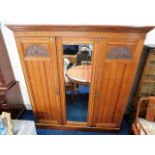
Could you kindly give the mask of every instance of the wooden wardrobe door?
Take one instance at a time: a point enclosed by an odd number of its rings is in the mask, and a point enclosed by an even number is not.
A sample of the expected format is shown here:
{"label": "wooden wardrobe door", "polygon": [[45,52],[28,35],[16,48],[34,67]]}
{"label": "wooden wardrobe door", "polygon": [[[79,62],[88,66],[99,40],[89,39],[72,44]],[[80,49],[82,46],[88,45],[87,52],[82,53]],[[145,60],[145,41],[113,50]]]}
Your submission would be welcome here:
{"label": "wooden wardrobe door", "polygon": [[141,51],[142,47],[143,40],[127,41],[129,40],[117,40],[119,41],[107,40],[102,39],[98,41],[98,50],[96,54],[95,62],[96,62],[95,68],[96,72],[94,76],[95,76],[94,101],[93,119],[92,126],[105,127],[113,128],[117,128],[119,127],[122,120],[125,109],[132,85],[137,66]]}
{"label": "wooden wardrobe door", "polygon": [[36,115],[37,121],[39,123],[44,123],[61,124],[61,114],[60,105],[59,88],[58,81],[57,60],[55,43],[55,39],[53,38],[18,38],[17,41],[19,52],[23,67],[27,84],[33,107],[33,110]]}

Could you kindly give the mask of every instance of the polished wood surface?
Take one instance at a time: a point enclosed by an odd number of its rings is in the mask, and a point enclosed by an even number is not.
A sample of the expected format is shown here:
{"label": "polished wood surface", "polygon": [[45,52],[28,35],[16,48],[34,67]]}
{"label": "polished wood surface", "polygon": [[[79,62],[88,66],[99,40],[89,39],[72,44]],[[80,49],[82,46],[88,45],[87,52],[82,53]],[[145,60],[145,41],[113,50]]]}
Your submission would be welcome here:
{"label": "polished wood surface", "polygon": [[76,122],[63,125],[59,125],[46,123],[45,122],[43,123],[36,123],[36,126],[39,128],[44,128],[58,130],[70,130],[81,131],[98,132],[105,131],[116,132],[120,130],[120,128],[106,127],[107,126],[101,127],[90,127],[87,125],[86,125],[82,122],[83,123],[79,122],[81,123],[77,122],[76,124]]}
{"label": "polished wood surface", "polygon": [[[96,70],[96,80],[94,98],[94,103],[93,124],[95,126],[108,126],[119,127],[121,123],[130,92],[138,63],[140,55],[140,50],[141,52],[143,45],[142,47],[143,40],[139,40],[139,41],[136,40],[131,42],[124,40],[119,39],[116,41],[101,39],[98,44],[99,46],[99,50],[97,55]],[[116,46],[121,47],[119,46],[124,46],[129,48],[133,56],[132,58],[126,59],[122,58],[116,59],[111,59],[107,57],[107,53],[111,47],[118,47]]]}
{"label": "polished wood surface", "polygon": [[73,102],[74,99],[74,84],[76,84],[89,85],[91,81],[91,77],[92,65],[77,65],[79,66],[74,66],[69,69],[68,69],[66,74],[70,82],[71,92],[71,98]]}
{"label": "polished wood surface", "polygon": [[89,84],[91,81],[91,74],[92,66],[90,65],[80,65],[78,66],[74,66],[67,70],[67,73],[66,73],[68,77],[72,82],[77,83]]}
{"label": "polished wood surface", "polygon": [[7,27],[8,27],[15,32],[18,31],[50,31],[82,31],[87,32],[85,31],[101,32],[105,31],[110,32],[139,32],[146,33],[155,27],[153,26],[140,26],[120,26],[104,25],[106,26],[100,25],[68,25],[7,25]]}
{"label": "polished wood surface", "polygon": [[[17,42],[20,49],[20,55],[23,66],[24,72],[25,72],[25,76],[29,90],[29,92],[31,95],[31,100],[33,105],[33,109],[36,114],[36,121],[39,122],[42,120],[52,121],[55,125],[61,123],[60,99],[59,96],[58,78],[58,74],[56,65],[57,63],[56,56],[55,39],[53,38],[27,38],[25,39],[17,39]],[[37,45],[35,44],[42,46],[44,46],[43,47],[47,53],[47,57],[41,56],[40,55],[41,50],[37,49],[36,47],[32,48],[32,53],[34,54],[27,55],[27,49],[33,45]]]}
{"label": "polished wood surface", "polygon": [[[152,27],[137,27],[115,26],[54,26],[42,25],[38,26],[32,25],[28,26],[20,25],[12,25],[7,26],[14,31],[23,68],[33,107],[33,110],[37,118],[37,124],[40,126],[48,126],[54,128],[80,129],[80,124],[75,122],[67,126],[66,113],[64,77],[63,52],[63,45],[66,43],[72,44],[77,43],[92,43],[93,45],[92,68],[89,99],[88,110],[88,121],[85,127],[81,122],[82,129],[111,129],[119,129],[126,106],[139,60],[145,37],[147,32],[154,28]],[[28,46],[35,44],[42,46],[41,50],[37,49],[35,55],[32,51],[39,47],[31,46],[31,50],[27,53]],[[38,53],[44,57],[32,57],[24,56],[30,53],[34,56]],[[45,51],[49,52],[46,55]]]}

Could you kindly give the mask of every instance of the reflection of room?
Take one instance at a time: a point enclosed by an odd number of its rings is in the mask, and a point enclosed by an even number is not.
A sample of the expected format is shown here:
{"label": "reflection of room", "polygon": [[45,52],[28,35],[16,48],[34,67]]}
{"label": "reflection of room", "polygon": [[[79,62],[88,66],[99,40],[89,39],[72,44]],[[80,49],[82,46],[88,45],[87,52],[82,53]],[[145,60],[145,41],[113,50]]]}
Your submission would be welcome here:
{"label": "reflection of room", "polygon": [[87,120],[88,103],[89,93],[89,89],[91,73],[91,65],[92,49],[92,44],[78,44],[76,45],[63,45],[64,55],[64,68],[65,80],[66,94],[67,116],[67,120],[72,121],[82,121],[86,122]]}

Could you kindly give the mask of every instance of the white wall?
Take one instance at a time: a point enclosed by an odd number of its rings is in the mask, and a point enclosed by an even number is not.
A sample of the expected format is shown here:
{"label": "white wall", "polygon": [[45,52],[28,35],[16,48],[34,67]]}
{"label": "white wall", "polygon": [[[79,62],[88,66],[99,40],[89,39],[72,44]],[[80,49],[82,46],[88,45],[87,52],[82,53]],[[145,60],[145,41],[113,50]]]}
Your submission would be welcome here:
{"label": "white wall", "polygon": [[[0,22],[7,24],[74,24],[97,25],[122,25],[143,26],[155,25],[155,9],[154,0],[0,0]],[[24,99],[25,104],[28,106],[30,103],[27,91],[20,64],[19,59],[13,37],[12,33],[3,26],[3,33],[9,53],[16,77],[16,79],[20,81],[21,88]],[[155,46],[155,30],[154,30],[148,34],[146,39],[145,44],[150,44]]]}
{"label": "white wall", "polygon": [[[129,25],[136,26],[151,25],[155,25],[155,21],[154,0],[11,0],[1,0],[0,7],[0,20],[7,24],[75,24],[108,25]],[[148,44],[155,44],[155,30],[149,34],[145,43]]]}

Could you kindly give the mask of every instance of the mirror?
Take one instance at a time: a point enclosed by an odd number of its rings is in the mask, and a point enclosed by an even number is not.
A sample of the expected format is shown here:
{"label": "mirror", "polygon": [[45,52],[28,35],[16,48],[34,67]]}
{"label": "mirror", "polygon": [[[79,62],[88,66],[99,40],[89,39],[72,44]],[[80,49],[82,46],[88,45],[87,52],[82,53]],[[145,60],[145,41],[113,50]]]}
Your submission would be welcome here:
{"label": "mirror", "polygon": [[91,80],[92,60],[92,56],[93,46],[90,42],[90,44],[81,43],[83,44],[63,44],[63,49],[64,69],[64,75],[65,87],[66,103],[66,107],[67,121],[87,122],[88,104],[89,95],[89,91]]}

